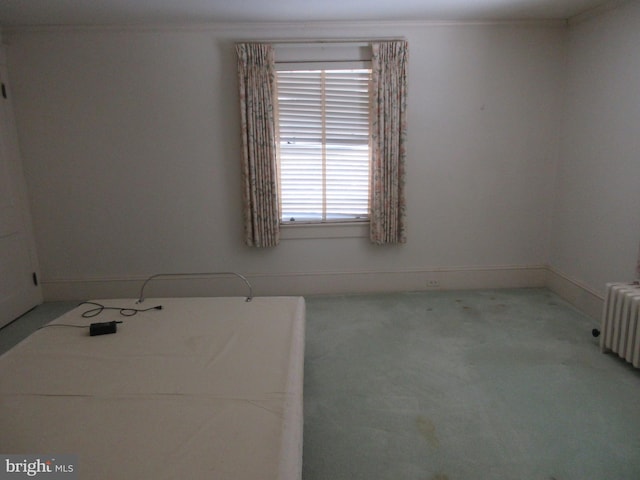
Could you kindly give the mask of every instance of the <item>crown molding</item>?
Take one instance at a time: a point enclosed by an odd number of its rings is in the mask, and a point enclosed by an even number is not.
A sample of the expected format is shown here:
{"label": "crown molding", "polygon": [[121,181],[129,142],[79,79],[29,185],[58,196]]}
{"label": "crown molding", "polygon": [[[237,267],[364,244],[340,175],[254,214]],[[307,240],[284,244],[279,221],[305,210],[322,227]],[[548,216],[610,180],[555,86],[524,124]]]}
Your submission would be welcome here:
{"label": "crown molding", "polygon": [[415,27],[424,28],[484,26],[555,27],[566,27],[568,21],[564,19],[536,19],[482,20],[446,20],[439,20],[373,21],[293,22],[258,22],[254,23],[240,22],[182,23],[152,24],[116,24],[94,25],[16,25],[0,27],[0,34],[31,33],[39,33],[98,32],[160,32],[164,31],[215,32],[241,31],[260,32],[278,30],[338,29],[397,28]]}
{"label": "crown molding", "polygon": [[609,1],[587,10],[568,19],[566,24],[570,27],[578,25],[594,18],[599,17],[628,3],[631,3],[632,0],[609,0]]}

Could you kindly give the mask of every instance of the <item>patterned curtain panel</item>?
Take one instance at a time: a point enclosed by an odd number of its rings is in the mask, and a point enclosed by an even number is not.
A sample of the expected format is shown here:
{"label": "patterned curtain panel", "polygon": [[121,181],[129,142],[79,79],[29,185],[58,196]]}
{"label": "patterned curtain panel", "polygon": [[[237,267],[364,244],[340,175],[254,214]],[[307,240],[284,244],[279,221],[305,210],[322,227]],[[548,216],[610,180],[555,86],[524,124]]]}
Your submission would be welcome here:
{"label": "patterned curtain panel", "polygon": [[407,78],[408,45],[406,41],[391,41],[372,43],[372,103],[371,118],[372,152],[370,234],[371,241],[376,244],[397,244],[406,242],[405,221],[405,177]]}
{"label": "patterned curtain panel", "polygon": [[639,249],[638,256],[636,264],[636,280],[639,281],[640,281],[640,246],[639,244]]}
{"label": "patterned curtain panel", "polygon": [[276,150],[276,127],[274,117],[274,100],[275,70],[274,51],[271,45],[263,44],[244,43],[236,45],[238,65],[242,130],[243,154],[242,170],[245,243],[250,246],[261,247],[276,246],[279,242],[279,205],[277,195]]}

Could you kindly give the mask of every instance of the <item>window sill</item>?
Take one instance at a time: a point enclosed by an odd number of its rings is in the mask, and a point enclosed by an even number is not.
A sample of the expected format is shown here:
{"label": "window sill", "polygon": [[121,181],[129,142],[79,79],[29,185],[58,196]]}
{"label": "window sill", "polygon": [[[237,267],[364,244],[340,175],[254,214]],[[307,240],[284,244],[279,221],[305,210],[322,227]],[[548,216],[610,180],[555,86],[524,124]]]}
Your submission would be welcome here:
{"label": "window sill", "polygon": [[281,224],[281,230],[280,234],[282,240],[307,239],[340,238],[367,238],[369,235],[369,221],[364,222],[346,222],[324,223],[306,223],[292,224],[294,223]]}

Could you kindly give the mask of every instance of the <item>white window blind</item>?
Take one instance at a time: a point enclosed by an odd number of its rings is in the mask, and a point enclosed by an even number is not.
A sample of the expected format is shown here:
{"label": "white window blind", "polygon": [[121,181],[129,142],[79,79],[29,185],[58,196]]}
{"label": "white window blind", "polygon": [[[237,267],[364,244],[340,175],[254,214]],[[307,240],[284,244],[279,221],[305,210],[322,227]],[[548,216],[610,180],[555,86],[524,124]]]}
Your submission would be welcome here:
{"label": "white window blind", "polygon": [[370,69],[327,69],[301,70],[281,70],[277,72],[278,110],[280,197],[282,222],[318,222],[367,220],[368,216],[370,151],[369,146],[369,97]]}

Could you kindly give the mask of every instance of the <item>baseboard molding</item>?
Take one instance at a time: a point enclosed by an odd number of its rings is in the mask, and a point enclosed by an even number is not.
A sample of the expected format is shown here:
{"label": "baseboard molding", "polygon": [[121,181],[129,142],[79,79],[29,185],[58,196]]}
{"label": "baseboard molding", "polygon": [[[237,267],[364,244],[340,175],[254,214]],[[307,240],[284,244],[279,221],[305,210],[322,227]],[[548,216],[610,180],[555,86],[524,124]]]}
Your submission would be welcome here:
{"label": "baseboard molding", "polygon": [[552,267],[548,267],[547,272],[546,287],[559,296],[596,321],[600,319],[602,312],[604,297],[599,293],[582,283],[570,277],[566,274]]}
{"label": "baseboard molding", "polygon": [[[548,288],[579,310],[596,320],[600,318],[603,302],[602,295],[553,267],[542,265],[427,268],[396,271],[358,271],[258,274],[244,274],[251,283],[254,296],[351,294],[408,291],[522,288]],[[137,298],[146,276],[125,276],[110,278],[80,278],[43,280],[42,285],[45,301],[78,300],[108,298]],[[187,276],[178,278],[158,278],[148,285],[145,291],[145,297],[226,296],[247,296],[247,287],[241,280],[234,277],[207,277]]]}
{"label": "baseboard molding", "polygon": [[[254,295],[259,296],[292,295],[314,295],[434,290],[451,290],[503,288],[544,287],[548,270],[544,265],[519,266],[458,267],[417,269],[397,271],[361,271],[255,274],[242,272],[252,284]],[[110,278],[92,278],[46,279],[41,282],[45,301],[77,300],[107,298],[137,298],[141,287],[146,277],[136,276]],[[246,295],[246,284],[233,277],[182,277],[155,279],[145,290],[145,297],[233,295]]]}

